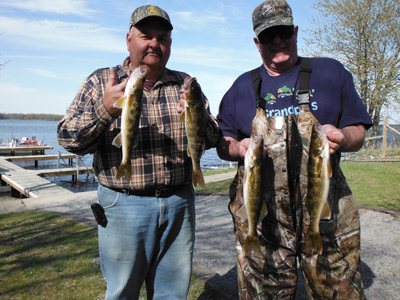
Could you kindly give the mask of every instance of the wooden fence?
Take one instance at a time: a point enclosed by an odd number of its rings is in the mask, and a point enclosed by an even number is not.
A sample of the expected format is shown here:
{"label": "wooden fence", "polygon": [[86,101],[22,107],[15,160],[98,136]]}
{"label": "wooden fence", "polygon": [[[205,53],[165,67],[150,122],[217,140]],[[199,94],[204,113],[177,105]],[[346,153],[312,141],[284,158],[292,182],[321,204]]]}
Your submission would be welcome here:
{"label": "wooden fence", "polygon": [[387,138],[388,134],[388,130],[392,130],[391,131],[399,136],[400,136],[400,132],[391,126],[387,124],[387,117],[385,117],[384,120],[383,128],[383,132],[382,135],[370,137],[368,137],[364,140],[368,141],[382,138],[382,157],[386,157],[387,153],[387,148],[388,140]]}

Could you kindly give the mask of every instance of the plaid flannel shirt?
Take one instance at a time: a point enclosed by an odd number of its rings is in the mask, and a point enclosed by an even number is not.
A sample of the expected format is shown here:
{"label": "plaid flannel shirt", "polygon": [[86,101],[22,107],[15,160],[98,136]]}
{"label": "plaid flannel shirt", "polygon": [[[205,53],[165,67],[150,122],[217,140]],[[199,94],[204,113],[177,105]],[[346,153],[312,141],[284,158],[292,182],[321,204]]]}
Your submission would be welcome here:
{"label": "plaid flannel shirt", "polygon": [[[128,181],[123,177],[117,180],[115,176],[122,159],[122,150],[112,145],[113,138],[120,132],[121,118],[113,118],[108,112],[102,102],[105,86],[111,73],[107,67],[94,72],[84,81],[75,98],[63,119],[59,122],[57,132],[59,142],[67,151],[81,155],[93,153],[93,165],[98,183],[113,188],[132,190],[145,190],[161,185],[174,186],[191,183],[192,161],[187,155],[187,140],[184,122],[180,122],[176,107],[179,102],[180,92],[186,73],[165,69],[151,91],[144,90],[142,101],[142,112],[139,127],[139,143],[133,147],[130,154],[132,166],[132,178]],[[215,147],[219,137],[219,128],[216,119],[209,113],[209,120],[206,130],[206,148]],[[115,67],[120,83],[132,73],[129,67],[129,57],[124,60],[123,64]],[[209,103],[203,94],[205,106],[209,112]]]}

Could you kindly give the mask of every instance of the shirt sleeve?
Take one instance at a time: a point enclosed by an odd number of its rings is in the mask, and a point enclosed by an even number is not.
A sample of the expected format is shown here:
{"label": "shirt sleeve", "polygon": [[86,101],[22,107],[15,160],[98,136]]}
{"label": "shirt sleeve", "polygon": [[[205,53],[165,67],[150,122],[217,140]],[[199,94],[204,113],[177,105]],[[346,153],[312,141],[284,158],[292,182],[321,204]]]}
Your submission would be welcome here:
{"label": "shirt sleeve", "polygon": [[234,107],[235,109],[234,100],[234,94],[232,89],[229,89],[221,101],[219,108],[219,112],[217,116],[220,126],[222,136],[236,138],[234,139],[238,140],[238,136],[237,131],[234,125],[235,124],[234,117]]}
{"label": "shirt sleeve", "polygon": [[59,123],[57,129],[57,136],[60,145],[64,147],[67,151],[80,155],[94,152],[98,146],[98,139],[103,133],[112,123],[114,119],[108,112],[103,104],[102,99],[105,85],[109,75],[109,72],[106,68],[95,72],[86,79],[82,84],[77,94],[72,103],[68,108],[66,114]]}

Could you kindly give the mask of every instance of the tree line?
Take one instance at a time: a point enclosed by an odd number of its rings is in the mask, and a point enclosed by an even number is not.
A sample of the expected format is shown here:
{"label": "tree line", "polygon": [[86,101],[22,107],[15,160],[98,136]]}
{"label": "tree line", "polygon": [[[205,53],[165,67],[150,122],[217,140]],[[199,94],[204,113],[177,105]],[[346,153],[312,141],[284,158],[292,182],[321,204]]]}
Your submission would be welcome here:
{"label": "tree line", "polygon": [[58,121],[62,119],[63,115],[51,114],[37,114],[29,113],[31,114],[13,113],[0,113],[0,119],[5,119],[24,120],[37,120],[54,121]]}

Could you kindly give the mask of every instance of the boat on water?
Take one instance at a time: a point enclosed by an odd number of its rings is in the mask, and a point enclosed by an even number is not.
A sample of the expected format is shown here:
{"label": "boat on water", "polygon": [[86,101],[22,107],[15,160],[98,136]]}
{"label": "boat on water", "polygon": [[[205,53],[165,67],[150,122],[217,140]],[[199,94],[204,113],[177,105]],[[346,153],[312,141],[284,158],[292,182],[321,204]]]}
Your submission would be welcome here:
{"label": "boat on water", "polygon": [[20,140],[14,137],[13,137],[6,143],[0,143],[0,147],[14,148],[24,146],[48,146],[42,142],[44,141],[39,140],[38,141],[34,135],[32,138],[33,139],[30,139],[24,136]]}
{"label": "boat on water", "polygon": [[17,155],[23,155],[27,152],[31,152],[34,155],[40,154],[44,154],[44,151],[53,149],[54,148],[43,143],[43,141],[37,140],[33,137],[30,141],[28,138],[24,137],[20,141],[14,137],[6,143],[0,143],[0,153],[3,155],[7,155],[8,153],[12,156],[16,155],[16,153],[20,153]]}

